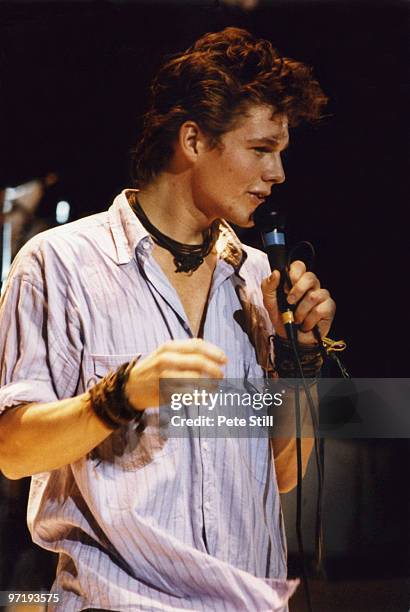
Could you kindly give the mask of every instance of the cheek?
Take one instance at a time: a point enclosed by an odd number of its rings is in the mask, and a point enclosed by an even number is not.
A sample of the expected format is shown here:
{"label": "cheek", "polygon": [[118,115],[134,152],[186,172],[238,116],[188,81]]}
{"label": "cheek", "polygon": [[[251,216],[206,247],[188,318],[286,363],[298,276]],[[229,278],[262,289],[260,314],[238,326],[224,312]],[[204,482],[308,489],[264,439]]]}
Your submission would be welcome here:
{"label": "cheek", "polygon": [[239,154],[231,154],[230,157],[226,156],[216,168],[216,172],[219,184],[224,184],[237,194],[241,194],[246,187],[252,182],[255,175],[255,170],[254,168],[247,158]]}
{"label": "cheek", "polygon": [[233,199],[240,197],[252,183],[256,175],[255,165],[248,155],[230,150],[229,153],[225,151],[220,155],[210,155],[204,164],[198,167],[195,172],[193,185],[195,194],[205,199],[204,201],[216,199],[220,199],[221,195],[225,195],[226,200]]}
{"label": "cheek", "polygon": [[256,161],[246,153],[239,153],[235,155],[232,155],[226,164],[229,169],[229,173],[233,180],[237,182],[238,186],[252,182],[258,173],[258,169]]}

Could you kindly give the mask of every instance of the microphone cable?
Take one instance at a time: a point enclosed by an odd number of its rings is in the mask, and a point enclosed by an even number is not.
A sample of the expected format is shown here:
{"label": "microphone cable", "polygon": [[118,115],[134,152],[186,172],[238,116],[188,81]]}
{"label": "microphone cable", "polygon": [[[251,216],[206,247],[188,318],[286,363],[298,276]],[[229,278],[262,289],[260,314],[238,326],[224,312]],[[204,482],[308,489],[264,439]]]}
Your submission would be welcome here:
{"label": "microphone cable", "polygon": [[[323,523],[322,517],[323,511],[324,469],[324,444],[320,437],[318,417],[308,383],[304,375],[299,355],[297,335],[297,326],[294,322],[293,311],[297,306],[291,307],[287,302],[285,289],[290,290],[292,286],[289,276],[289,267],[296,251],[303,246],[308,246],[311,252],[311,266],[314,262],[315,254],[313,245],[307,241],[303,241],[294,246],[288,254],[286,265],[283,271],[284,282],[279,285],[278,305],[282,314],[282,318],[289,342],[293,353],[294,363],[299,375],[307,401],[312,422],[314,437],[314,447],[318,478],[318,489],[316,511],[315,540],[315,559],[316,573],[324,574],[322,565],[324,552]],[[300,386],[296,382],[295,395],[295,423],[297,466],[297,497],[296,530],[299,552],[301,560],[305,591],[309,612],[312,610],[309,586],[306,572],[302,530],[302,462],[301,441]],[[330,358],[335,362],[343,378],[349,378],[349,374],[336,353],[345,350],[347,344],[343,341],[335,341],[328,338],[322,338],[317,324],[312,330],[324,362]]]}
{"label": "microphone cable", "polygon": [[[315,407],[300,360],[298,348],[299,344],[297,338],[297,327],[294,321],[293,311],[286,299],[285,286],[290,291],[291,285],[288,273],[290,255],[287,264],[282,273],[284,280],[278,287],[278,305],[282,315],[282,319],[293,355],[293,360],[304,390],[308,405],[312,423],[314,439],[314,448],[318,478],[318,485],[315,546],[316,564],[317,568],[321,568],[323,547],[322,524],[323,473],[323,462],[321,457],[318,430],[319,426]],[[302,438],[300,392],[300,385],[298,380],[295,387],[295,432],[297,467],[296,510],[296,518],[295,525],[301,568],[302,578],[308,610],[313,612],[308,577],[306,567],[302,528],[302,494],[303,490],[302,461]]]}
{"label": "microphone cable", "polygon": [[[322,564],[324,547],[322,523],[323,494],[324,482],[324,445],[320,439],[318,417],[307,380],[304,375],[299,355],[297,335],[297,326],[294,321],[293,312],[298,304],[292,306],[288,303],[285,290],[289,291],[292,286],[289,276],[289,267],[296,250],[303,246],[308,247],[311,253],[311,266],[315,257],[315,252],[312,244],[305,241],[299,243],[291,249],[289,255],[286,251],[283,219],[267,205],[263,205],[257,210],[256,223],[261,233],[261,237],[271,265],[271,269],[278,269],[282,274],[277,292],[278,308],[281,313],[288,340],[292,353],[296,372],[298,373],[307,401],[313,429],[314,449],[318,478],[318,489],[316,513],[315,538],[315,551],[316,571],[323,573]],[[303,582],[308,610],[312,612],[312,606],[305,562],[302,528],[302,437],[300,398],[300,381],[295,385],[295,431],[297,466],[297,485],[296,530]],[[322,339],[319,329],[315,325],[313,333],[324,361],[330,358],[337,364],[343,377],[348,377],[347,371],[335,353],[346,348],[344,341],[334,341],[327,338]]]}

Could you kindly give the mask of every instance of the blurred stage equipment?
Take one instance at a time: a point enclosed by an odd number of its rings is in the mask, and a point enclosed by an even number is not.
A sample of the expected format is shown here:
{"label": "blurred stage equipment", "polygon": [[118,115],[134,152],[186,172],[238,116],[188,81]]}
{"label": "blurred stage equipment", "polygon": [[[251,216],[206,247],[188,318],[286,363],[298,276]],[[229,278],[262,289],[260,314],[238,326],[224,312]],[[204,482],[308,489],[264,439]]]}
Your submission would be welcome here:
{"label": "blurred stage equipment", "polygon": [[67,202],[59,203],[60,208],[56,209],[56,217],[52,223],[38,215],[39,206],[48,188],[56,184],[60,178],[54,173],[49,173],[43,178],[37,178],[16,187],[7,187],[0,192],[1,226],[0,251],[1,287],[6,279],[14,256],[28,239],[56,223],[64,223],[69,219],[70,209]]}

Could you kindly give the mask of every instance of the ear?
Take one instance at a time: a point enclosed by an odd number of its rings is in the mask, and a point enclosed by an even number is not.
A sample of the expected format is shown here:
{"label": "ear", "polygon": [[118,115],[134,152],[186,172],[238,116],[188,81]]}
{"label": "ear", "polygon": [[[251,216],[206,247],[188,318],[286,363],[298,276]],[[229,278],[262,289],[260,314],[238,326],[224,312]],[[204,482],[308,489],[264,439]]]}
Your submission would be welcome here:
{"label": "ear", "polygon": [[179,130],[178,143],[181,152],[188,161],[195,163],[200,155],[207,147],[207,140],[204,134],[196,122],[189,120],[182,124]]}

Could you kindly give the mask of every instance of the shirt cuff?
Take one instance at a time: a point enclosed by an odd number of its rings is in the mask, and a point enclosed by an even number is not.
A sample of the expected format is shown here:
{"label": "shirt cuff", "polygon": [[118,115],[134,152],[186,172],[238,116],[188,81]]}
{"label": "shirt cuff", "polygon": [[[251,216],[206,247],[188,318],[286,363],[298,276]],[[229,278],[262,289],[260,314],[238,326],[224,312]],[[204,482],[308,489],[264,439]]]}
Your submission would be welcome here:
{"label": "shirt cuff", "polygon": [[57,398],[49,383],[37,380],[24,380],[4,385],[0,390],[0,415],[7,409],[22,403],[45,402],[55,401]]}

